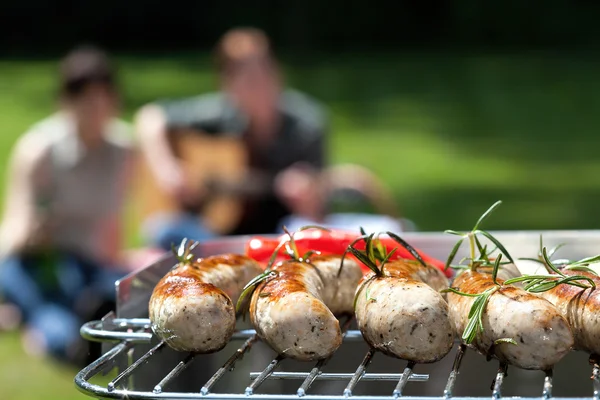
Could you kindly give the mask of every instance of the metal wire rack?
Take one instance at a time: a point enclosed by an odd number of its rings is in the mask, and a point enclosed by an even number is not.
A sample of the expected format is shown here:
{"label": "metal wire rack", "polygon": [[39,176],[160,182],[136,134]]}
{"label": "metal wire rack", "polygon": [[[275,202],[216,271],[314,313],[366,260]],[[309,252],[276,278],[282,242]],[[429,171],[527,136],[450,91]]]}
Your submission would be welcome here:
{"label": "metal wire rack", "polygon": [[[163,258],[117,282],[117,302],[116,315],[111,313],[101,321],[88,322],[81,329],[82,337],[103,343],[104,354],[79,372],[75,378],[76,387],[90,397],[112,399],[278,399],[341,400],[351,398],[362,400],[398,399],[409,400],[471,400],[485,398],[499,399],[512,390],[511,384],[528,376],[523,370],[511,369],[511,378],[507,379],[507,366],[500,364],[496,371],[480,356],[460,345],[453,349],[454,361],[450,354],[430,369],[377,354],[366,346],[359,331],[352,329],[351,321],[343,321],[344,343],[332,358],[316,362],[307,372],[300,372],[297,363],[279,357],[269,360],[270,355],[256,348],[263,345],[253,329],[240,329],[234,335],[231,344],[217,354],[220,361],[208,370],[210,356],[176,353],[154,336],[150,328],[150,321],[146,317],[149,297],[156,283],[175,264],[175,259],[167,253]],[[582,353],[569,355],[571,362],[561,361],[553,371],[545,371],[543,383],[536,380],[527,381],[527,389],[519,394],[532,393],[518,398],[522,400],[551,399],[600,400],[600,358],[590,358],[592,373],[590,382]],[[512,256],[530,256],[538,251],[540,232],[548,246],[569,242],[563,257],[574,259],[594,255],[600,245],[600,231],[570,231],[518,232],[507,231],[495,233],[496,237],[511,249]],[[435,257],[446,257],[454,239],[445,235],[429,233],[413,233],[404,236],[410,243]],[[204,242],[193,251],[198,256],[243,251],[248,237],[233,237],[220,240]],[[98,384],[96,378],[115,368],[118,374],[107,383]],[[237,379],[238,390],[217,390],[233,378]],[[377,371],[377,361],[393,366],[392,373]],[[291,390],[270,392],[269,386],[284,384]],[[204,377],[189,374],[198,366],[204,368]],[[411,395],[415,388],[426,388],[426,396]],[[192,390],[179,390],[180,382],[191,382]],[[479,395],[473,389],[478,383],[484,395]],[[431,372],[427,374],[414,372],[415,367]],[[338,372],[340,365],[345,366],[345,372]],[[465,386],[470,395],[462,395]],[[553,390],[563,396],[554,397]],[[388,391],[387,384],[395,386]]]}
{"label": "metal wire rack", "polygon": [[[309,372],[278,372],[278,368],[285,359],[279,356],[273,359],[262,371],[249,373],[250,382],[243,393],[215,393],[211,391],[223,376],[234,369],[236,363],[252,350],[254,344],[260,340],[253,329],[241,330],[235,333],[232,339],[243,343],[212,376],[208,381],[198,387],[198,392],[174,392],[166,389],[195,359],[203,356],[189,353],[154,386],[152,392],[127,389],[127,380],[139,371],[141,365],[151,362],[153,357],[167,348],[164,342],[160,342],[127,366],[119,371],[118,375],[104,386],[90,383],[90,379],[115,362],[117,358],[139,344],[149,342],[152,338],[149,319],[111,319],[111,323],[117,330],[102,330],[102,321],[93,321],[85,324],[81,329],[81,333],[86,339],[95,341],[118,342],[115,346],[98,359],[79,372],[75,378],[75,384],[83,393],[97,398],[120,399],[295,399],[301,398],[327,400],[354,398],[360,400],[401,399],[406,400],[476,399],[473,397],[453,397],[453,391],[459,374],[460,366],[467,349],[464,345],[459,345],[452,367],[448,374],[443,392],[437,397],[402,396],[408,382],[428,382],[431,376],[413,372],[414,363],[409,362],[401,373],[368,373],[368,368],[376,353],[373,349],[368,350],[354,373],[328,373],[321,371],[330,359],[318,361]],[[355,395],[354,391],[358,384],[367,381],[396,381],[395,389],[386,396]],[[299,383],[295,394],[264,394],[259,392],[260,386],[268,380],[293,380]],[[345,387],[339,395],[327,395],[311,394],[310,389],[314,382],[320,380],[348,381]],[[600,400],[600,367],[598,359],[590,358],[592,369],[591,399]],[[493,399],[502,398],[502,387],[507,371],[507,366],[501,362],[492,384],[491,393]],[[539,397],[521,397],[522,400],[552,398],[553,380],[553,370],[545,371],[545,376]],[[358,330],[348,330],[351,321],[347,319],[343,322],[344,342],[355,342],[364,340]]]}

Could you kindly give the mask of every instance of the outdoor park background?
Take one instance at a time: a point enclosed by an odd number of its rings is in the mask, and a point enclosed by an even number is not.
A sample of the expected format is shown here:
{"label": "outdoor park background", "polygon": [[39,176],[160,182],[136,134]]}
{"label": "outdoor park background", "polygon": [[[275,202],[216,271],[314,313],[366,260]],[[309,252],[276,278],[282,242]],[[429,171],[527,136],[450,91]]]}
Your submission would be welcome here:
{"label": "outdoor park background", "polygon": [[[469,228],[480,213],[499,198],[505,202],[487,227],[491,229],[600,229],[600,213],[597,206],[600,195],[600,52],[595,44],[600,43],[600,3],[589,1],[516,1],[490,2],[435,0],[416,2],[356,2],[303,0],[234,2],[134,1],[32,2],[4,1],[0,6],[0,178],[5,176],[6,159],[15,140],[31,124],[48,115],[54,107],[56,61],[72,46],[87,41],[104,47],[115,55],[120,69],[124,95],[124,116],[128,121],[139,106],[156,98],[199,94],[217,87],[208,51],[214,42],[229,26],[252,25],[264,28],[273,38],[289,84],[316,97],[329,107],[332,125],[330,151],[332,163],[357,162],[375,171],[392,189],[403,216],[413,220],[421,231]],[[28,358],[22,353],[17,333],[0,333],[0,396],[4,399],[81,399],[72,383],[75,370]],[[128,244],[138,244],[134,227],[129,228]]]}

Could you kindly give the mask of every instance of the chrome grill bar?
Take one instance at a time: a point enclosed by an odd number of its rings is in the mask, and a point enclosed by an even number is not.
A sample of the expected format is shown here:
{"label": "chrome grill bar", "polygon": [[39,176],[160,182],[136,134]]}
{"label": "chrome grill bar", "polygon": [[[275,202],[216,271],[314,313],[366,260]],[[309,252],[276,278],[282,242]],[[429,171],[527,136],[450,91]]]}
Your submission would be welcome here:
{"label": "chrome grill bar", "polygon": [[352,397],[352,392],[359,381],[364,375],[368,366],[372,360],[375,354],[375,350],[371,348],[367,353],[361,363],[356,370],[347,386],[343,392],[344,397]]}
{"label": "chrome grill bar", "polygon": [[459,369],[464,355],[466,351],[466,344],[460,344],[454,361],[453,366],[448,378],[447,383],[445,387],[443,395],[445,399],[451,398],[457,378],[459,373]]}
{"label": "chrome grill bar", "polygon": [[273,360],[271,362],[255,379],[245,390],[245,394],[248,396],[253,395],[255,390],[270,376],[284,358],[280,355]]}
{"label": "chrome grill bar", "polygon": [[553,379],[553,370],[549,370],[545,371],[545,376],[543,388],[542,397],[545,399],[549,399],[552,397]]}
{"label": "chrome grill bar", "polygon": [[499,399],[501,396],[501,388],[505,377],[507,372],[507,364],[503,363],[500,363],[500,368],[499,366],[498,372],[494,380],[493,384],[493,388],[492,397],[495,399]]}
{"label": "chrome grill bar", "polygon": [[[325,366],[331,357],[323,360],[319,360],[315,366],[307,376],[301,385],[297,390],[297,395],[301,397],[305,395],[307,391],[312,384],[319,375],[323,375],[321,369]],[[341,328],[342,332],[342,338],[343,340],[347,337],[348,330],[352,321],[352,317],[346,316]]]}
{"label": "chrome grill bar", "polygon": [[201,389],[201,395],[207,395],[215,384],[219,381],[226,372],[231,370],[234,366],[237,361],[242,358],[245,353],[249,350],[254,343],[258,340],[258,336],[255,334],[246,340],[246,341],[225,363],[209,380]]}
{"label": "chrome grill bar", "polygon": [[[361,381],[397,381],[402,375],[395,373],[366,373],[361,376]],[[311,374],[308,372],[273,372],[270,376],[270,378],[275,379],[294,380],[307,378]],[[352,378],[356,374],[352,373],[321,373],[317,375],[316,380],[347,380]],[[424,382],[429,380],[429,374],[416,374],[412,373],[408,380],[413,381],[419,381]],[[254,372],[249,374],[251,379],[255,379],[262,373]]]}
{"label": "chrome grill bar", "polygon": [[598,355],[591,355],[589,361],[593,366],[591,378],[593,382],[593,400],[600,400],[600,361]]}
{"label": "chrome grill bar", "polygon": [[402,396],[402,392],[405,386],[412,374],[412,371],[416,363],[414,362],[409,362],[398,382],[398,383],[393,392],[393,398],[397,398]]}
{"label": "chrome grill bar", "polygon": [[310,373],[308,373],[305,379],[297,391],[297,395],[300,397],[304,396],[312,384],[316,379],[319,375],[323,379],[325,379],[321,370],[327,363],[328,359],[319,360],[316,365],[312,369]]}
{"label": "chrome grill bar", "polygon": [[154,387],[153,392],[157,394],[162,393],[163,389],[166,385],[180,374],[194,360],[197,354],[191,353],[186,356],[186,358],[180,362]]}
{"label": "chrome grill bar", "polygon": [[122,372],[114,379],[108,383],[108,390],[113,391],[118,385],[122,380],[128,378],[134,371],[138,367],[149,360],[148,359],[158,352],[163,349],[166,343],[162,341],[134,362],[126,369]]}
{"label": "chrome grill bar", "polygon": [[[87,380],[99,374],[122,357],[130,353],[139,342],[135,335],[132,340],[123,339],[100,358],[81,371],[75,379],[78,388],[85,393],[96,397],[120,399],[124,398],[145,400],[152,399],[245,399],[259,400],[282,399],[286,400],[302,398],[309,400],[336,400],[344,397],[348,398],[382,400],[384,396],[353,395],[355,388],[360,381],[398,381],[392,397],[404,400],[446,399],[467,400],[463,397],[457,398],[452,395],[466,349],[465,345],[459,345],[454,362],[446,383],[442,397],[420,397],[402,396],[407,381],[427,381],[430,375],[413,373],[414,363],[408,363],[402,374],[394,373],[367,373],[367,369],[372,361],[376,350],[369,350],[354,373],[326,373],[322,371],[328,360],[319,361],[309,372],[275,371],[284,358],[278,356],[261,372],[252,372],[249,377],[254,380],[246,389],[245,393],[233,394],[211,393],[212,388],[252,347],[259,340],[253,329],[236,332],[234,338],[245,339],[242,345],[204,385],[198,393],[165,392],[164,388],[192,363],[199,355],[189,354],[180,362],[157,384],[152,392],[130,390],[133,385],[124,385],[125,380],[135,378],[136,371],[143,365],[151,361],[153,356],[164,350],[167,346],[161,341],[140,357],[129,361],[129,365],[104,387],[93,385]],[[97,332],[109,342],[122,335],[121,338],[132,338],[132,334],[146,333],[150,328],[146,319],[122,320],[112,319],[109,325],[126,331],[112,331],[110,336],[103,332]],[[257,394],[256,389],[268,379],[288,379],[303,380],[296,394],[279,395]],[[343,392],[343,397],[339,396],[308,395],[307,391],[316,380],[348,380],[348,384]],[[591,356],[590,361],[592,367],[593,396],[587,399],[600,400],[600,367],[598,357]],[[492,399],[502,398],[501,388],[507,373],[507,364],[500,363],[498,371],[492,385]],[[547,400],[552,398],[553,382],[553,370],[547,370],[545,374],[541,399]],[[360,331],[347,331],[344,338],[351,341],[360,336]],[[89,328],[100,330],[100,326],[96,321],[85,325]],[[347,329],[349,321],[345,321],[343,329]],[[143,331],[130,332],[133,328]]]}

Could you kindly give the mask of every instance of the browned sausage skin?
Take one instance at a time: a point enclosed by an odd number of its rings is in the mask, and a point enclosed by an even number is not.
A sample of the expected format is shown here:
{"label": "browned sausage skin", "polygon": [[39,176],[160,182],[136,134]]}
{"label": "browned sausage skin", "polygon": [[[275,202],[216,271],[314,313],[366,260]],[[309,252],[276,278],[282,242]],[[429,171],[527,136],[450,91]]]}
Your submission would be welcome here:
{"label": "browned sausage skin", "polygon": [[373,271],[365,275],[357,290],[355,313],[358,326],[365,340],[374,348],[390,356],[421,363],[432,363],[442,358],[453,348],[454,336],[449,317],[448,305],[438,290],[448,287],[448,281],[440,270],[430,265],[423,265],[416,261],[408,260],[398,260],[385,264],[383,275],[378,277]]}
{"label": "browned sausage skin", "polygon": [[[551,302],[568,321],[572,329],[575,340],[575,348],[595,354],[600,354],[600,290],[590,288],[586,289],[572,285],[562,284],[548,291],[541,293],[541,296]],[[567,276],[575,276],[573,275],[585,276],[593,280],[596,284],[600,286],[600,277],[592,273],[584,271],[574,271],[563,268],[562,273]]]}
{"label": "browned sausage skin", "polygon": [[261,273],[262,269],[257,262],[245,256],[233,254],[228,254],[200,259],[179,265],[164,276],[155,287],[149,302],[149,315],[154,332],[171,347],[176,350],[209,353],[222,349],[228,342],[235,329],[235,305],[245,284],[251,279]]}
{"label": "browned sausage skin", "polygon": [[[524,369],[534,369],[545,370],[551,368],[570,351],[573,345],[573,336],[566,320],[550,302],[516,287],[502,285],[503,281],[498,279],[498,288],[490,297],[482,316],[483,331],[478,332],[470,346],[485,355],[494,356],[500,360]],[[475,271],[466,270],[457,277],[452,286],[461,292],[469,294],[479,294],[496,286],[491,275]],[[457,334],[462,335],[468,323],[468,315],[476,298],[463,296],[453,293],[448,293],[448,301],[450,308],[450,314]],[[494,344],[497,339],[513,339],[517,344],[505,343]]]}
{"label": "browned sausage skin", "polygon": [[350,259],[346,259],[340,276],[337,275],[341,260],[341,256],[313,256],[309,263],[296,261],[286,261],[278,264],[272,269],[277,273],[276,277],[261,282],[252,295],[249,312],[251,320],[259,336],[279,354],[302,361],[323,359],[332,355],[342,343],[342,334],[338,320],[332,311],[339,313],[351,312],[354,292],[362,273],[357,263]]}

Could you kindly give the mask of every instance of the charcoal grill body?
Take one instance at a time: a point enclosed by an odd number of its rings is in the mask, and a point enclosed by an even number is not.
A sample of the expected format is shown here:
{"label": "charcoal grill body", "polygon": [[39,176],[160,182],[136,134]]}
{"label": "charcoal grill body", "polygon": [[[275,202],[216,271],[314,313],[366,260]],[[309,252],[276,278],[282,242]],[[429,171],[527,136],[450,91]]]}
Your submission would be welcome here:
{"label": "charcoal grill body", "polygon": [[[343,345],[327,363],[304,363],[278,359],[273,351],[254,337],[254,333],[247,322],[238,321],[238,332],[228,346],[217,354],[196,356],[176,352],[160,344],[149,328],[147,305],[154,286],[176,262],[172,254],[166,254],[160,260],[129,275],[117,282],[117,310],[100,321],[93,321],[82,327],[82,334],[89,339],[103,342],[104,355],[79,373],[75,379],[76,386],[85,393],[95,397],[141,399],[238,399],[297,399],[301,397],[326,400],[351,397],[362,399],[401,398],[405,399],[476,398],[518,396],[525,399],[543,397],[600,398],[600,368],[589,366],[587,353],[572,352],[550,372],[526,371],[509,366],[508,375],[496,360],[488,361],[471,349],[464,353],[458,343],[449,355],[437,363],[413,366],[404,361],[371,352],[351,321],[346,324],[347,333]],[[509,250],[513,257],[530,257],[538,253],[540,232],[544,238],[544,244],[551,247],[561,243],[569,243],[561,251],[561,258],[577,259],[600,253],[600,231],[564,231],[530,232],[503,231],[493,233]],[[409,243],[438,258],[445,260],[457,237],[434,233],[411,233],[402,235]],[[235,237],[201,243],[193,252],[200,257],[229,252],[243,252],[247,237]],[[91,377],[116,366],[121,375],[107,386],[90,384]],[[466,255],[466,246],[458,255],[458,259]],[[236,360],[234,371],[229,371],[232,360]]]}

